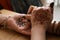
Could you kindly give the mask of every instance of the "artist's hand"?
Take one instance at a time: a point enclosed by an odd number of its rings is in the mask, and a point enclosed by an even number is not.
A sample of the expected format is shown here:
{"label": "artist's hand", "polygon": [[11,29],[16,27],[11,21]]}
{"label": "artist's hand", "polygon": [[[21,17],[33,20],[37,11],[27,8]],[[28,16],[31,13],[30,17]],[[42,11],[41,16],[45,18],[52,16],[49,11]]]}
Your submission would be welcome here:
{"label": "artist's hand", "polygon": [[[36,24],[40,25],[38,24],[45,25],[46,26],[50,24],[53,18],[53,11],[51,9],[53,8],[49,7],[35,7],[31,13],[32,14],[31,19],[32,25],[38,25]],[[46,27],[45,26],[45,28],[46,28]]]}
{"label": "artist's hand", "polygon": [[34,8],[34,10],[32,11],[32,15],[31,19],[32,17],[32,21],[35,25],[36,24],[38,23],[44,25],[42,24],[47,24],[51,22],[53,18],[53,13],[51,13],[51,11],[49,7],[36,7],[38,8]]}
{"label": "artist's hand", "polygon": [[48,6],[44,7],[36,7],[32,10],[31,15],[31,22],[32,26],[31,31],[31,40],[38,40],[36,39],[41,40],[46,40],[46,35],[45,37],[46,30],[48,25],[52,23],[51,22],[53,18],[53,14],[51,10],[52,10],[51,7],[46,7]]}

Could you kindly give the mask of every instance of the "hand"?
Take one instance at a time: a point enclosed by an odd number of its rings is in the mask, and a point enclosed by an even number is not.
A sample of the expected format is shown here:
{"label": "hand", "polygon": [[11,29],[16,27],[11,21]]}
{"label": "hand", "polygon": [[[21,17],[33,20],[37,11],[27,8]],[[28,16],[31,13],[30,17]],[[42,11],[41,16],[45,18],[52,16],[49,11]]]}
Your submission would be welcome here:
{"label": "hand", "polygon": [[49,25],[50,25],[53,18],[53,14],[51,10],[51,7],[36,7],[32,10],[31,15],[31,22],[32,26],[31,31],[31,40],[38,40],[36,39],[41,40],[46,40],[46,35],[45,37],[46,33],[45,35],[48,24]]}
{"label": "hand", "polygon": [[32,14],[31,19],[32,24],[35,25],[39,24],[44,25],[50,24],[53,18],[53,13],[51,13],[51,11],[49,7],[37,7],[35,8],[34,8],[31,14]]}
{"label": "hand", "polygon": [[[19,14],[15,15],[11,16],[13,17],[8,18],[7,23],[8,24],[8,28],[14,30],[18,32],[26,35],[30,35],[30,22],[27,21],[26,16],[28,15],[23,14]],[[28,16],[28,17],[29,17],[30,16]]]}

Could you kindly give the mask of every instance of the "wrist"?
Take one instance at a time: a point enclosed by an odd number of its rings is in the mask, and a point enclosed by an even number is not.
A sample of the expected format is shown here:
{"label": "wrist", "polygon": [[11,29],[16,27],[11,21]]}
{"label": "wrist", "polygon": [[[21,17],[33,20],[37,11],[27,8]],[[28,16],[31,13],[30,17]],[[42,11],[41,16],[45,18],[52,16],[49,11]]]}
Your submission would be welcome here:
{"label": "wrist", "polygon": [[[44,25],[33,25],[31,31],[31,40],[45,40],[45,35],[46,29],[45,31]],[[34,27],[33,28],[33,26],[34,26]],[[40,26],[41,26],[41,27],[40,28]]]}
{"label": "wrist", "polygon": [[46,25],[40,24],[35,24],[37,25],[33,24],[32,27],[35,28],[41,28],[46,29],[48,27]]}

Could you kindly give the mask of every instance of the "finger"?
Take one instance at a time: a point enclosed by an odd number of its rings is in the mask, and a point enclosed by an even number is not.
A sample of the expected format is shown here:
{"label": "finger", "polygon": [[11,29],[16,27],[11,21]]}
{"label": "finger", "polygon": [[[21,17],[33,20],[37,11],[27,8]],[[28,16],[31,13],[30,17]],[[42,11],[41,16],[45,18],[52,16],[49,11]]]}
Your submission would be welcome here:
{"label": "finger", "polygon": [[27,14],[26,17],[26,19],[31,20],[31,14]]}
{"label": "finger", "polygon": [[27,14],[31,14],[33,10],[34,9],[36,9],[34,8],[38,6],[35,6],[31,5],[28,10]]}
{"label": "finger", "polygon": [[34,7],[35,6],[31,5],[28,10],[27,14],[31,14],[31,13],[34,8]]}

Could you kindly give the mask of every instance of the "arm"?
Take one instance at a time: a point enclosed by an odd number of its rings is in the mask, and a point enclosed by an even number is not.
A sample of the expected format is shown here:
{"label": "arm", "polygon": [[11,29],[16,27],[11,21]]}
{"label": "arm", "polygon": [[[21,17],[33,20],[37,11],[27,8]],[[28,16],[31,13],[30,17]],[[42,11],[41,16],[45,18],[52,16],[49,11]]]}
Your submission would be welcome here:
{"label": "arm", "polygon": [[9,17],[6,15],[0,14],[0,25],[4,25],[6,23],[3,23],[7,21],[5,20]]}
{"label": "arm", "polygon": [[[19,32],[19,33],[26,34],[26,35],[30,35],[30,30],[27,30],[29,26],[31,24],[28,22],[26,23],[26,25],[24,25],[24,27],[20,27],[20,25],[15,22],[18,21],[17,19],[21,18],[21,16],[27,16],[22,14],[18,14],[16,15],[15,16],[13,15],[14,16],[4,15],[4,14],[0,14],[0,28],[2,24],[4,27],[3,28],[5,28],[7,26],[7,28],[14,30],[15,31]],[[5,25],[7,25],[5,26]],[[25,26],[26,26],[26,27]]]}
{"label": "arm", "polygon": [[[46,33],[46,29],[42,27],[44,27],[44,25],[37,24],[39,25],[33,25],[33,28],[31,30],[31,40],[45,40],[46,39],[45,35],[46,37],[45,31]],[[41,26],[41,27],[40,28],[40,26]]]}
{"label": "arm", "polygon": [[[38,7],[35,7],[34,10],[32,11],[32,15],[31,15],[31,24],[32,24],[32,29],[31,29],[31,40],[46,40],[46,38],[45,38],[45,31],[46,31],[45,26],[44,24],[41,24],[41,21],[42,19],[40,20],[39,18],[41,18],[40,15],[39,15],[40,13],[37,13],[42,10],[40,8],[38,9]],[[40,10],[38,11],[38,10]],[[36,16],[36,15],[38,15]],[[37,12],[38,11],[38,12]],[[43,23],[44,23],[44,22]]]}
{"label": "arm", "polygon": [[46,30],[48,27],[46,26],[50,25],[53,18],[53,14],[51,10],[51,7],[35,7],[32,12],[31,15],[31,22],[32,26],[31,33],[31,40],[46,40],[46,35],[45,37]]}

